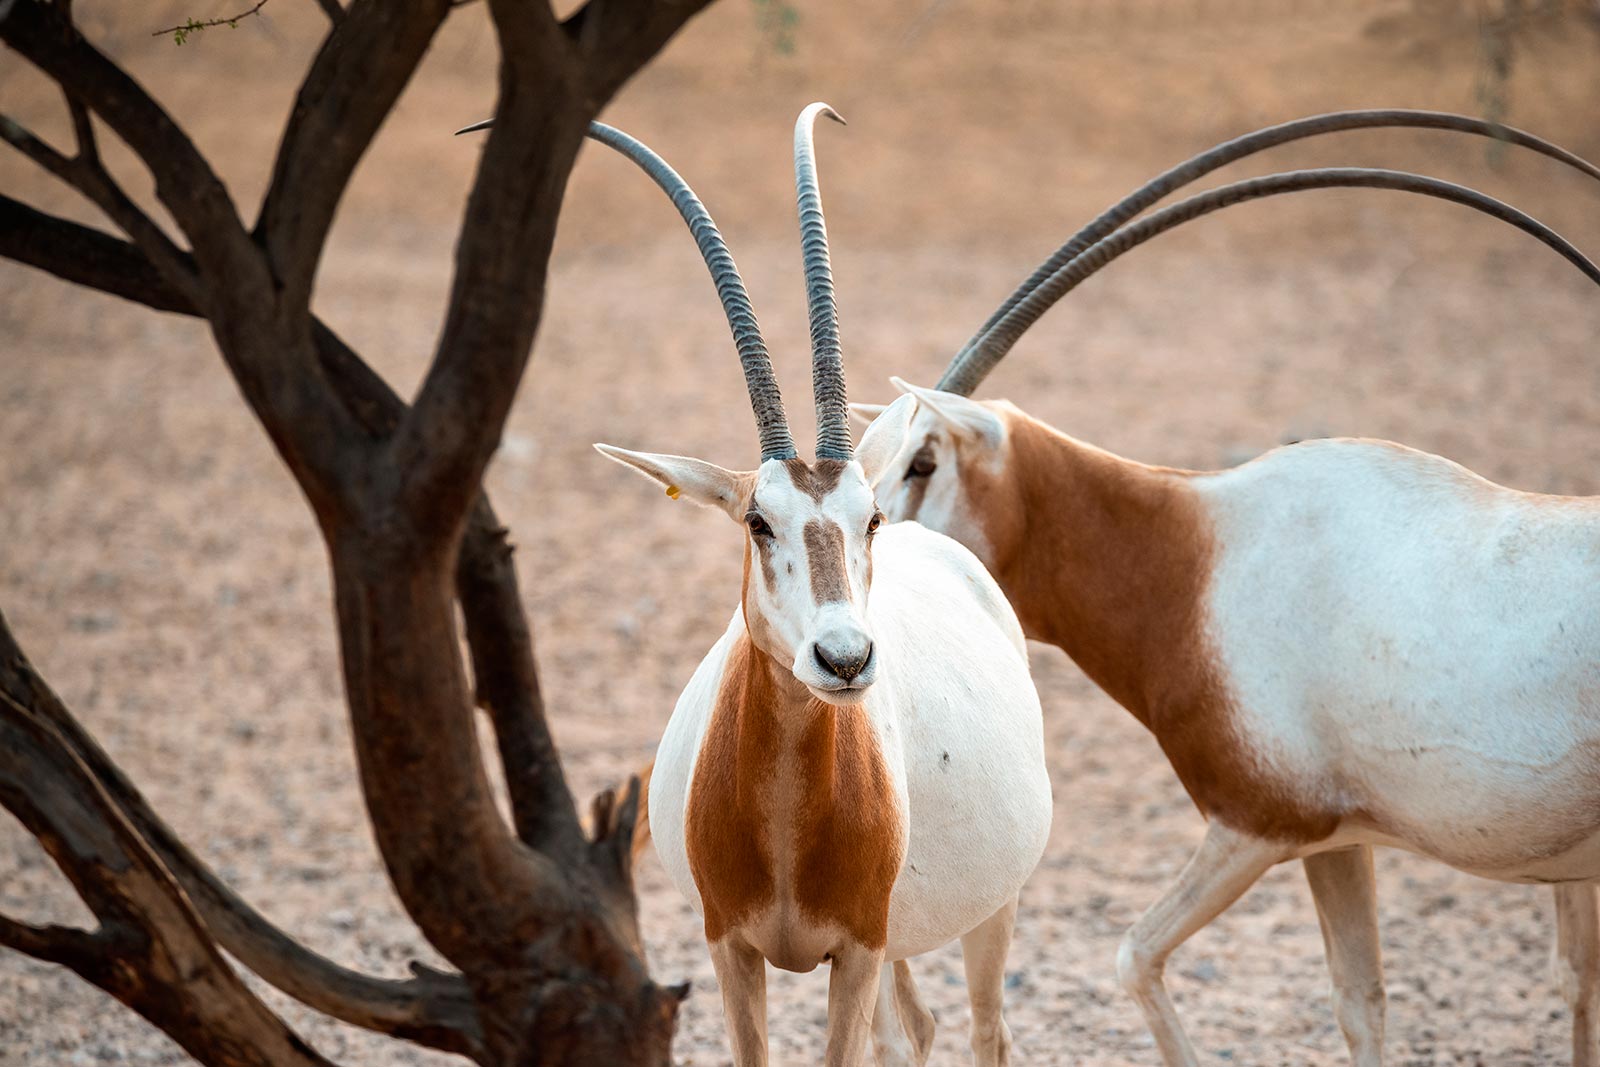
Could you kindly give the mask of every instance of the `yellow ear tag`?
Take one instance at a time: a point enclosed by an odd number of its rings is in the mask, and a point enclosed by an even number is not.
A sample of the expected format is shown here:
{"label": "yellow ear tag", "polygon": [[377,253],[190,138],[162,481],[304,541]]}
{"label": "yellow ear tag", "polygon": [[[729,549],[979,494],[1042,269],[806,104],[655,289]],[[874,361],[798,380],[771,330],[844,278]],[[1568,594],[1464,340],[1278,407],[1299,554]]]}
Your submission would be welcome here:
{"label": "yellow ear tag", "polygon": [[675,499],[679,498],[681,491],[679,487],[675,485],[668,485],[665,490],[670,499]]}

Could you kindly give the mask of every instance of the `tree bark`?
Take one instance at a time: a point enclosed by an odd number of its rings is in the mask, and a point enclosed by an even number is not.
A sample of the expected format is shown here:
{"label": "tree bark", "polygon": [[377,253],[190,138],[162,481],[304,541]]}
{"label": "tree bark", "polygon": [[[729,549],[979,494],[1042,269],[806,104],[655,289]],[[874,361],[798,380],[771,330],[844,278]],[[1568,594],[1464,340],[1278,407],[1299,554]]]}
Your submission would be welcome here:
{"label": "tree bark", "polygon": [[[230,372],[309,501],[329,548],[345,684],[364,796],[382,857],[404,907],[428,940],[461,971],[470,1005],[451,976],[422,973],[410,983],[383,983],[341,970],[289,942],[205,871],[62,708],[54,727],[37,716],[7,719],[17,746],[57,752],[56,776],[75,780],[157,885],[187,884],[210,929],[176,891],[182,909],[140,913],[147,926],[191,954],[224,993],[236,982],[210,938],[232,946],[270,980],[344,1019],[475,1056],[485,1064],[665,1064],[681,990],[654,985],[641,958],[629,859],[638,792],[596,802],[596,839],[584,839],[543,715],[531,643],[503,530],[479,487],[532,349],[561,198],[588,121],[706,0],[594,0],[562,24],[544,4],[490,0],[501,51],[500,101],[464,219],[449,307],[432,365],[410,410],[308,308],[325,235],[353,170],[451,7],[448,1],[323,5],[333,23],[290,114],[258,225],[247,233],[225,189],[174,119],[73,27],[66,3],[0,2],[0,39],[62,85],[79,135],[79,157],[66,159],[11,124],[5,138],[102,206],[133,245],[0,198],[0,253],[154,307],[206,317]],[[92,113],[139,155],[190,248],[179,249],[126,199],[93,153]],[[459,595],[476,673],[477,700],[492,712],[512,798],[515,832],[499,816],[479,751],[454,610]],[[249,1056],[193,1038],[206,1063],[306,1062],[258,1019]],[[180,982],[177,1014],[140,1007],[168,1032],[232,1033],[184,1000]],[[10,800],[49,845],[49,811],[27,799],[40,783],[13,766]],[[62,937],[56,954],[87,969],[100,940]],[[19,924],[0,924],[9,944],[46,950],[50,937]],[[93,879],[79,851],[52,850],[83,892]],[[144,968],[165,966],[159,958],[118,950]]]}

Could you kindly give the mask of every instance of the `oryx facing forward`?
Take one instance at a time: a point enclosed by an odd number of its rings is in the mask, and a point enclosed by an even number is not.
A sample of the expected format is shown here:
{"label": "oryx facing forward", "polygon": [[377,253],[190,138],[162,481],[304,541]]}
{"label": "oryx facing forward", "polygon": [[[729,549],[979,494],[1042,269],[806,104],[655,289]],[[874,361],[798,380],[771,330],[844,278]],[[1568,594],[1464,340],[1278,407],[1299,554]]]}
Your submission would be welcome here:
{"label": "oryx facing forward", "polygon": [[1019,890],[1043,851],[1052,814],[1039,708],[1017,619],[981,563],[957,542],[913,524],[884,525],[870,485],[899,452],[912,404],[908,397],[852,450],[826,242],[811,148],[813,122],[828,109],[812,104],[795,127],[796,170],[812,329],[819,444],[814,464],[797,458],[767,355],[734,265],[705,210],[678,176],[639,144],[605,129],[595,135],[632,156],[670,193],[700,243],[733,327],[760,432],[763,460],[756,471],[732,472],[696,459],[596,447],[666,486],[668,493],[725,511],[743,531],[744,575],[738,608],[680,697],[660,746],[649,785],[649,823],[659,855],[678,888],[699,907],[723,996],[734,1057],[741,1067],[766,1063],[765,963],[802,973],[830,961],[828,1065],[856,1067],[871,1032],[880,1064],[924,1063],[934,1026],[902,961],[961,937],[972,999],[974,1055],[981,1066],[1008,1062],[1010,1038],[1001,1014],[1003,971]]}

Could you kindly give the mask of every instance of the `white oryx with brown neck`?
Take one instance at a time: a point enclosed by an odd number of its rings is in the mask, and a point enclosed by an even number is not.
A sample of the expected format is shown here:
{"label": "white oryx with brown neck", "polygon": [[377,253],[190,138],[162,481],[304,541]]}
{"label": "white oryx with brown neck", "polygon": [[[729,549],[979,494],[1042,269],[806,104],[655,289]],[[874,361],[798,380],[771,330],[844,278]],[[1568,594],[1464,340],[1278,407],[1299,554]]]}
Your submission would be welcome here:
{"label": "white oryx with brown neck", "polygon": [[606,455],[662,483],[668,492],[726,512],[743,530],[744,575],[739,606],[679,699],[660,746],[649,785],[648,818],[659,855],[679,889],[700,909],[723,997],[735,1061],[743,1067],[766,1063],[765,963],[801,973],[830,962],[828,1065],[856,1067],[871,1035],[880,1064],[925,1063],[934,1027],[903,961],[960,937],[969,978],[975,1060],[985,1067],[1008,1063],[1010,1038],[1001,1014],[1004,967],[1019,890],[1043,851],[1052,815],[1040,710],[1018,621],[981,563],[957,542],[913,524],[884,526],[871,486],[900,450],[913,402],[901,401],[852,450],[811,138],[820,105],[811,106],[796,126],[796,167],[812,319],[819,439],[817,462],[797,459],[771,368],[735,268],[709,217],[681,180],[643,146],[603,127],[594,135],[627,153],[669,191],[700,243],[733,325],[762,439],[763,461],[756,471],[732,472],[696,459],[596,446]]}
{"label": "white oryx with brown neck", "polygon": [[[1029,281],[954,360],[937,391],[896,384],[918,400],[906,449],[874,486],[890,520],[914,520],[966,543],[999,581],[1029,637],[1055,644],[1152,732],[1209,824],[1204,841],[1170,889],[1127,931],[1117,962],[1120,979],[1137,1001],[1168,1065],[1196,1064],[1161,977],[1167,956],[1280,861],[1303,858],[1325,937],[1338,1020],[1358,1065],[1376,1067],[1383,1058],[1384,1001],[1371,846],[1398,846],[1492,879],[1557,884],[1557,972],[1574,1016],[1574,1062],[1600,1064],[1600,933],[1595,884],[1600,877],[1600,499],[1538,495],[1498,486],[1445,459],[1378,440],[1323,440],[1282,448],[1232,470],[1206,473],[1145,466],[1064,435],[1007,403],[966,397],[1037,315],[1101,264],[1137,243],[1100,233]],[[1599,277],[1580,253],[1523,216],[1511,219]],[[1139,239],[1162,230],[1158,213]]]}

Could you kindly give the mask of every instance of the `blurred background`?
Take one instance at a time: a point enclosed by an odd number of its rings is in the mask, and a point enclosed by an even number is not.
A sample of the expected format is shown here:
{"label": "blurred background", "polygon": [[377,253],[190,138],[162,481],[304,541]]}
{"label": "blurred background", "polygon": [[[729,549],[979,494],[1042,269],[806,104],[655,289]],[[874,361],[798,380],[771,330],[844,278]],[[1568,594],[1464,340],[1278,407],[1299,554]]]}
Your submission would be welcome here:
{"label": "blurred background", "polygon": [[[789,152],[793,116],[812,99],[828,99],[851,123],[818,132],[852,397],[885,401],[889,373],[927,384],[1011,287],[1074,229],[1156,171],[1231,135],[1316,111],[1367,106],[1443,108],[1502,119],[1600,159],[1600,35],[1591,3],[1334,0],[723,0],[685,30],[603,117],[655,146],[692,182],[727,234],[761,317],[804,449],[811,438],[806,332]],[[366,829],[344,717],[323,550],[308,511],[227,377],[204,328],[0,262],[0,606],[46,676],[189,843],[269,916],[340,961],[390,975],[427,950],[394,902]],[[985,386],[1074,435],[1148,463],[1207,468],[1234,464],[1291,438],[1370,434],[1437,452],[1519,489],[1600,493],[1600,300],[1580,274],[1527,236],[1463,208],[1386,191],[1313,192],[1227,210],[1131,253],[1047,315]],[[551,713],[573,786],[584,797],[649,759],[680,688],[736,604],[740,537],[721,515],[677,505],[588,449],[593,440],[753,466],[756,441],[726,325],[693,245],[664,196],[627,162],[591,145],[569,185],[544,327],[489,483],[516,541]],[[1203,826],[1151,739],[1054,649],[1035,648],[1058,810],[1051,849],[1022,899],[1007,1006],[1020,1063],[1153,1064],[1158,1057],[1113,972],[1117,937],[1186,859]],[[493,112],[495,40],[482,4],[454,13],[348,190],[321,273],[315,309],[405,394],[421,379],[445,305],[456,228],[482,141],[451,132]],[[1394,1064],[1565,1064],[1569,1021],[1545,964],[1553,915],[1546,892],[1478,881],[1404,856],[1383,855],[1379,878],[1391,1000],[1389,1054]],[[215,163],[248,218],[260,203],[278,134],[325,24],[315,4],[273,0],[255,17],[175,43],[153,30],[250,6],[236,1],[78,2],[85,32],[155,92]],[[1315,919],[1297,866],[1280,868],[1174,957],[1170,985],[1208,1063],[1344,1064]],[[1600,256],[1600,188],[1547,160],[1459,135],[1381,131],[1280,148],[1217,179],[1318,164],[1387,165],[1452,178],[1513,202]],[[157,1064],[183,1062],[166,1039],[64,971],[0,954],[0,1063]],[[720,1003],[696,920],[649,855],[639,870],[645,928],[657,977],[694,980],[677,1047],[683,1064],[725,1063]],[[22,830],[0,814],[0,908],[44,922],[83,919],[69,888]],[[774,1061],[812,1064],[824,1045],[826,973],[771,980]],[[333,1023],[265,994],[324,1054],[348,1064],[449,1062]],[[934,1063],[965,1062],[967,1012],[958,954],[948,949],[913,965],[941,1023]],[[71,143],[61,98],[11,53],[0,53],[0,108],[59,144]],[[15,153],[0,154],[0,190],[61,214],[101,221]],[[112,151],[124,180],[148,202],[148,177]]]}

